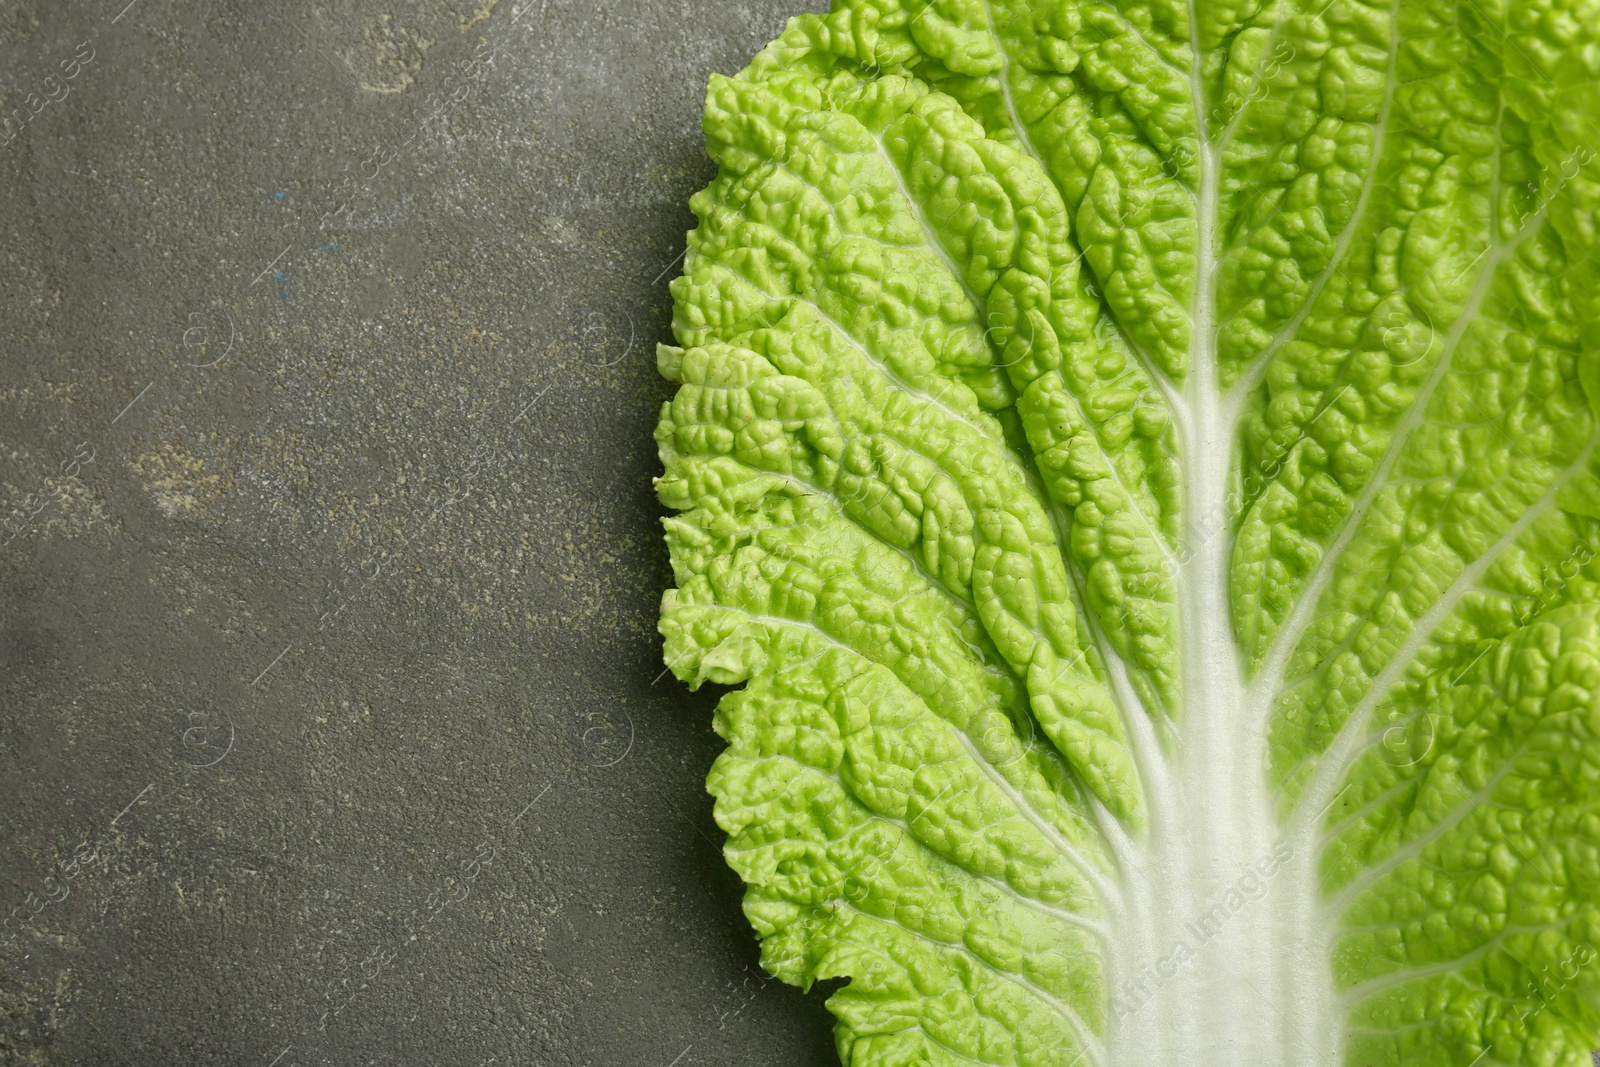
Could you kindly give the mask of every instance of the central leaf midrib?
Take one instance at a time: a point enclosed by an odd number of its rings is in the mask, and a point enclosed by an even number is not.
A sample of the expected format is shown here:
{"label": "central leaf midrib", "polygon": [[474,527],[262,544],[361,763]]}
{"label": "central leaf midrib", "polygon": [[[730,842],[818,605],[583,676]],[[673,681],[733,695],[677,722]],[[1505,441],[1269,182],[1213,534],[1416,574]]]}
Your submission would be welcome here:
{"label": "central leaf midrib", "polygon": [[[1159,390],[1183,442],[1179,454],[1187,514],[1184,532],[1200,550],[1182,566],[1146,518],[1145,525],[1158,540],[1177,586],[1177,604],[1186,639],[1180,649],[1187,721],[1181,737],[1192,747],[1197,730],[1211,735],[1210,746],[1224,752],[1236,749],[1226,695],[1203,711],[1197,693],[1239,692],[1243,664],[1229,626],[1227,560],[1232,548],[1223,507],[1232,434],[1223,423],[1222,397],[1216,380],[1215,315],[1217,160],[1198,121],[1200,194],[1191,200],[1196,206],[1196,248],[1188,375],[1182,395],[1130,343],[1129,347]],[[1236,806],[1214,792],[1201,804],[1197,796],[1176,807],[1159,785],[1175,761],[1194,754],[1176,751],[1169,755],[1141,743],[1134,748],[1142,766],[1153,760],[1163,773],[1145,775],[1146,801],[1151,810],[1151,832],[1174,841],[1192,835],[1193,848],[1178,847],[1167,875],[1183,885],[1170,892],[1199,891],[1189,856],[1219,830],[1218,845],[1226,841],[1226,815]],[[1010,84],[1010,58],[994,24],[993,8],[985,1],[990,33],[1001,60],[998,81],[1005,109],[1023,151],[1037,163],[1044,179],[1061,192],[1035,148],[1017,111]],[[930,245],[939,251],[978,311],[985,307],[948,254],[880,141],[879,146]],[[1194,29],[1190,78],[1195,119],[1205,114],[1199,76],[1198,25],[1191,5],[1191,25]],[[1108,647],[1097,621],[1085,613],[1090,636],[1105,657],[1109,674],[1130,664]],[[1129,708],[1129,693],[1117,692],[1117,702],[1129,724],[1149,715],[1137,698]],[[1144,866],[1137,855],[1123,857],[1124,878],[1133,877]],[[1065,551],[1063,561],[1081,600],[1081,574]],[[1164,940],[1153,928],[1148,933],[1149,948]],[[1126,333],[1114,315],[1109,320],[1120,335]],[[1155,916],[1177,914],[1170,903]],[[1213,528],[1194,529],[1196,517]],[[1133,494],[1125,492],[1141,517]]]}

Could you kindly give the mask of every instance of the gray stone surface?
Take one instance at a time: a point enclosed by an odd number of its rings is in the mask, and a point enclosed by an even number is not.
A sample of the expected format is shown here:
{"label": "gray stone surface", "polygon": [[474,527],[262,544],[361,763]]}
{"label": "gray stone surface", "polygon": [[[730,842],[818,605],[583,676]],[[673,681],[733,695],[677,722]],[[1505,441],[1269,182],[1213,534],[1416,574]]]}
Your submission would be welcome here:
{"label": "gray stone surface", "polygon": [[0,87],[11,122],[0,163],[0,804],[0,1064],[120,1065],[791,1065],[835,1063],[822,1000],[762,979],[701,781],[720,745],[708,727],[713,699],[660,676],[655,604],[669,574],[649,480],[658,469],[649,432],[668,387],[654,374],[653,346],[668,330],[667,282],[691,221],[685,199],[710,177],[697,121],[707,73],[738,70],[801,0],[500,1],[492,0],[0,0]]}

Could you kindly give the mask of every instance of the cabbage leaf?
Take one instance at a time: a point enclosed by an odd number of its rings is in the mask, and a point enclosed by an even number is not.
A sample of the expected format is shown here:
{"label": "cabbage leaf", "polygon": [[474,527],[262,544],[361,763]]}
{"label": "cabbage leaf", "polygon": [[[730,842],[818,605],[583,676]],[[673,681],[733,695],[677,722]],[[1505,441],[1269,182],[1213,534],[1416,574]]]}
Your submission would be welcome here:
{"label": "cabbage leaf", "polygon": [[661,495],[675,581],[660,609],[667,665],[689,685],[727,685],[714,725],[728,743],[707,780],[767,970],[794,985],[848,978],[829,999],[847,1065],[1586,1067],[1600,1034],[1600,559],[1600,1],[1586,0],[835,0],[829,14],[800,16],[737,77],[712,77],[702,125],[718,177],[700,194],[660,371],[680,386],[660,414]]}

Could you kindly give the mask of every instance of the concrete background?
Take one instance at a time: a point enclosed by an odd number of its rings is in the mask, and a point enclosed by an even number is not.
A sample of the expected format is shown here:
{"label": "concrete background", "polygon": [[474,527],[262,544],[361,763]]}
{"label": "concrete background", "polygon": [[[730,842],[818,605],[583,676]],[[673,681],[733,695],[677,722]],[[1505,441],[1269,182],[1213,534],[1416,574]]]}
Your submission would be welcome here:
{"label": "concrete background", "polygon": [[693,192],[710,178],[697,122],[707,74],[738,70],[804,0],[314,0],[0,0],[0,92],[11,123],[0,152],[0,805],[0,1064],[149,1065],[817,1065],[835,1063],[823,1000],[763,979],[701,783],[720,744],[708,728],[713,699],[661,676],[655,605],[669,575],[651,487],[655,409],[669,391],[652,366]]}

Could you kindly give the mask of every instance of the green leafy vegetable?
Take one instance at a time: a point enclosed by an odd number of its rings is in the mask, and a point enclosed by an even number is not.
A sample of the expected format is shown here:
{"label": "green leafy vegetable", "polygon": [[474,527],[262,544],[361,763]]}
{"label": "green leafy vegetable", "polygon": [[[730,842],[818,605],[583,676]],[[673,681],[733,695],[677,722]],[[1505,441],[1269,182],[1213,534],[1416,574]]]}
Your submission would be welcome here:
{"label": "green leafy vegetable", "polygon": [[708,779],[768,970],[788,982],[849,978],[829,1001],[848,1065],[1580,1067],[1600,1038],[1600,168],[1600,6],[1598,0],[939,0],[836,0],[830,14],[801,16],[738,77],[711,79],[703,127],[720,175],[700,194],[661,373],[681,384],[657,429],[675,585],[661,605],[667,664],[689,684],[730,684],[714,723],[729,745]]}

